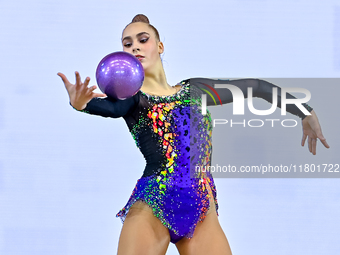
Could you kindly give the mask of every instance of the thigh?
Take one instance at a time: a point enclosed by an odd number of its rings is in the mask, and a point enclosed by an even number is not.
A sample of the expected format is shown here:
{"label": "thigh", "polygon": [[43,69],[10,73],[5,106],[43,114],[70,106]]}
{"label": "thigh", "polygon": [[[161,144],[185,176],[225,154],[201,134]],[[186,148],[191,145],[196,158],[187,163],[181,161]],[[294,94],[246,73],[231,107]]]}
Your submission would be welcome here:
{"label": "thigh", "polygon": [[227,239],[220,225],[216,211],[215,205],[212,193],[209,184],[207,184],[207,189],[209,190],[210,202],[210,207],[206,217],[203,221],[198,223],[192,238],[190,239],[184,238],[177,242],[176,246],[178,250],[181,255],[199,255],[203,254],[226,255],[231,255],[232,253]]}
{"label": "thigh", "polygon": [[129,210],[123,225],[119,240],[118,249],[118,255],[132,255],[136,254],[140,255],[144,254],[151,255],[164,255],[168,247],[170,241],[170,237],[168,229],[164,226],[158,218],[154,216],[151,208],[145,203],[141,201],[137,201]]}

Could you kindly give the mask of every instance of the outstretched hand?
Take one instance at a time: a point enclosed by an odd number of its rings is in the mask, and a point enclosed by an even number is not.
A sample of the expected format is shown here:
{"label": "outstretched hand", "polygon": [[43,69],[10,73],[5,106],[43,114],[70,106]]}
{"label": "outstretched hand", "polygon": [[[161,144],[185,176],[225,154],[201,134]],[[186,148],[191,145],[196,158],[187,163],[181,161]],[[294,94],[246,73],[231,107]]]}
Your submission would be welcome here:
{"label": "outstretched hand", "polygon": [[91,99],[95,97],[105,97],[108,95],[101,93],[96,93],[92,92],[98,87],[95,85],[88,87],[90,80],[89,76],[85,79],[84,83],[81,82],[81,78],[80,77],[79,72],[75,72],[76,78],[76,82],[75,84],[71,84],[68,80],[64,74],[59,72],[57,75],[61,77],[62,80],[69,95],[71,105],[76,109],[79,110],[83,110]]}
{"label": "outstretched hand", "polygon": [[310,152],[314,155],[316,155],[316,147],[317,139],[320,139],[321,143],[327,148],[330,148],[323,135],[321,129],[318,119],[314,111],[315,110],[312,110],[310,115],[307,116],[302,120],[303,134],[301,145],[304,146],[307,136],[308,138],[308,147]]}

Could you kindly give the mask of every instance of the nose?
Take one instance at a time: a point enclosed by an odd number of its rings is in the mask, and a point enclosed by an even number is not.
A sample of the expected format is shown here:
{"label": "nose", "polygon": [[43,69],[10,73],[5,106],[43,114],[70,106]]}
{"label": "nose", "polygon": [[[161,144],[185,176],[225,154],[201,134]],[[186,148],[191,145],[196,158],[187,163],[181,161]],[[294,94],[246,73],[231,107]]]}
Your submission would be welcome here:
{"label": "nose", "polygon": [[133,49],[133,53],[138,53],[136,52],[140,51],[139,47],[134,47]]}

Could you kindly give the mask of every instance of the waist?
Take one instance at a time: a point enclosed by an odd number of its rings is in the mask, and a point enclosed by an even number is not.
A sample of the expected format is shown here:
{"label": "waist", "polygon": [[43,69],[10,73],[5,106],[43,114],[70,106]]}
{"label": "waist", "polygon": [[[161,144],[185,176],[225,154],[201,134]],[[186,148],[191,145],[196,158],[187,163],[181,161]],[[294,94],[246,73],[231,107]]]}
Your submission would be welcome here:
{"label": "waist", "polygon": [[160,163],[149,163],[145,166],[142,177],[145,177],[155,175],[159,175],[163,169]]}

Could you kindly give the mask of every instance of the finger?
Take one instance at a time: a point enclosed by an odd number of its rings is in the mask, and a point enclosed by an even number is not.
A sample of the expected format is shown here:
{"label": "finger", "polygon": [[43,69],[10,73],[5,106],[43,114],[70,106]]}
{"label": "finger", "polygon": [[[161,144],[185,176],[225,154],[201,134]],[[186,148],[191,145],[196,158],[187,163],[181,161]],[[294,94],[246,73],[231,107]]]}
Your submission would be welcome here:
{"label": "finger", "polygon": [[330,147],[326,141],[326,140],[324,137],[323,139],[319,138],[321,142],[326,148],[330,148]]}
{"label": "finger", "polygon": [[98,86],[94,85],[89,88],[91,92],[94,91],[97,87]]}
{"label": "finger", "polygon": [[107,97],[107,95],[102,93],[95,93],[94,92],[93,97]]}
{"label": "finger", "polygon": [[312,152],[312,140],[310,136],[308,139],[308,143],[309,151]]}
{"label": "finger", "polygon": [[81,82],[81,78],[79,72],[76,71],[75,73],[76,79],[76,85],[81,85],[82,83]]}
{"label": "finger", "polygon": [[57,75],[61,77],[61,78],[64,83],[64,84],[69,83],[70,83],[66,77],[63,73],[58,72]]}
{"label": "finger", "polygon": [[317,138],[319,138],[323,145],[327,148],[329,148],[329,146],[327,142],[326,141],[326,140],[323,135],[321,131],[319,134],[318,132]]}
{"label": "finger", "polygon": [[312,154],[315,155],[316,155],[316,147],[317,139],[312,139]]}
{"label": "finger", "polygon": [[306,138],[307,138],[307,135],[305,134],[303,134],[301,145],[304,146]]}
{"label": "finger", "polygon": [[[93,92],[97,87],[98,86],[94,85],[89,88],[90,92]],[[105,95],[106,98],[107,95],[103,93],[102,93],[96,93],[98,94]]]}
{"label": "finger", "polygon": [[84,85],[87,87],[89,85],[90,79],[91,78],[87,77],[86,78],[84,82]]}

